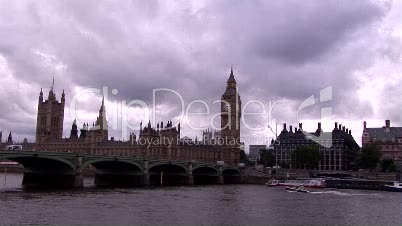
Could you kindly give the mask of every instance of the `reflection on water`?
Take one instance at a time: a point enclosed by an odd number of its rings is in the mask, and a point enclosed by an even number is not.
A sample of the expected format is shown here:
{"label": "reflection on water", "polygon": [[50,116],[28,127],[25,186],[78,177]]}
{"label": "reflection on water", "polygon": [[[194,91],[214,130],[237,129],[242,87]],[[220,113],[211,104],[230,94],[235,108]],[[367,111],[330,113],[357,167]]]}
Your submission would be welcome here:
{"label": "reflection on water", "polygon": [[4,184],[4,174],[0,174],[0,218],[2,224],[82,224],[202,224],[310,224],[340,224],[344,225],[367,224],[377,225],[384,224],[400,225],[402,221],[402,194],[374,191],[344,190],[316,190],[309,194],[299,193],[288,193],[280,188],[272,188],[261,185],[227,185],[180,187],[128,188],[101,189],[93,186],[93,178],[85,178],[85,188],[76,190],[43,190],[27,191],[21,188],[22,174],[7,174],[7,182]]}

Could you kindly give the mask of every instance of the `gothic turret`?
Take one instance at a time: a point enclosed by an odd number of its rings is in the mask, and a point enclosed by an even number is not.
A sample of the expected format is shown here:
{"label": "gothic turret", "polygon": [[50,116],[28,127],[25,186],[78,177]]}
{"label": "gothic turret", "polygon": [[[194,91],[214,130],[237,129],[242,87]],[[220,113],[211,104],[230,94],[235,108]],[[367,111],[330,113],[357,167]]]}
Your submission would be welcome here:
{"label": "gothic turret", "polygon": [[39,99],[39,103],[42,103],[43,101],[43,94],[42,87],[40,92]]}
{"label": "gothic turret", "polygon": [[86,138],[88,127],[84,122],[82,129],[80,131],[80,138],[84,139],[85,138]]}
{"label": "gothic turret", "polygon": [[10,132],[8,137],[7,140],[7,144],[13,144],[12,133]]}
{"label": "gothic turret", "polygon": [[72,128],[70,132],[70,138],[78,138],[78,128],[76,123],[76,119],[74,119],[72,126]]}
{"label": "gothic turret", "polygon": [[103,96],[101,107],[100,106],[98,117],[97,116],[95,123],[94,121],[92,127],[90,130],[87,135],[87,137],[90,137],[91,142],[99,142],[108,140],[108,124],[107,120],[105,104],[104,98]]}
{"label": "gothic turret", "polygon": [[63,88],[61,99],[61,101],[64,105],[65,101],[65,96],[64,89]]}

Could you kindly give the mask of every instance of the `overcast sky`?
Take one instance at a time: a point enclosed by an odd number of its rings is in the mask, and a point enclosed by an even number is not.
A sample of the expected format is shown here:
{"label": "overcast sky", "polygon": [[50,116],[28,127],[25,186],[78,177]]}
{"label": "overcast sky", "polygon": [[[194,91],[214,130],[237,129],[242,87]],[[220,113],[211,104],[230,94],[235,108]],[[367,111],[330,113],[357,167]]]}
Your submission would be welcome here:
{"label": "overcast sky", "polygon": [[[122,101],[141,100],[151,104],[153,88],[171,88],[184,97],[186,107],[192,100],[203,100],[210,104],[213,112],[219,109],[212,101],[219,100],[224,91],[232,63],[243,104],[252,100],[261,101],[268,108],[269,102],[281,101],[272,111],[273,122],[279,123],[278,129],[282,129],[282,122],[297,125],[297,109],[306,98],[315,95],[316,104],[301,111],[299,117],[305,129],[311,131],[316,129],[322,107],[332,108],[332,115],[323,130],[332,129],[334,120],[350,128],[357,142],[361,145],[362,124],[365,119],[369,127],[383,126],[385,119],[391,119],[391,126],[401,126],[402,108],[401,44],[402,28],[400,21],[402,17],[402,1],[338,0],[224,1],[152,1],[126,0],[116,1],[12,1],[0,0],[0,128],[3,132],[3,141],[10,130],[17,141],[26,137],[32,142],[35,138],[37,106],[39,92],[42,87],[46,98],[54,75],[56,95],[59,99],[64,88],[66,95],[64,136],[68,136],[75,115],[81,122],[93,123],[101,102],[101,94],[89,94],[80,97],[75,111],[70,111],[69,106],[74,95],[85,89],[108,87],[107,111],[109,122],[113,118],[113,105]],[[173,94],[158,97],[157,120],[184,120],[179,113],[180,103]],[[243,116],[248,124],[264,126],[269,123],[267,115]],[[242,136],[274,137],[267,129],[252,131],[242,127]],[[149,119],[134,108],[127,117],[133,125]],[[332,100],[319,104],[320,90],[332,87]],[[196,137],[202,134],[183,124],[182,136]],[[109,133],[119,139],[123,139],[121,128],[115,128]],[[205,124],[208,120],[203,116],[191,118],[195,124]],[[258,111],[259,105],[249,104],[249,112]],[[194,104],[194,111],[202,111],[202,105]],[[118,95],[112,95],[111,89],[118,89]]]}

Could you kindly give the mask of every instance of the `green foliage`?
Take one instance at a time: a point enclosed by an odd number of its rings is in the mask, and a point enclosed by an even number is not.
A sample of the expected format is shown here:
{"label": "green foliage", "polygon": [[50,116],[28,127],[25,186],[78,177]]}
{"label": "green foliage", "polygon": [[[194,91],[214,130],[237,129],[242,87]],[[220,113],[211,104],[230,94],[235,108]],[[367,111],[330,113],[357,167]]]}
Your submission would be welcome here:
{"label": "green foliage", "polygon": [[298,168],[302,168],[311,169],[318,168],[320,159],[319,148],[315,145],[309,145],[307,146],[298,146],[291,156],[294,167]]}
{"label": "green foliage", "polygon": [[245,153],[245,151],[243,150],[241,150],[240,155],[240,162],[243,163],[247,166],[253,166],[254,164],[254,163],[250,161]]}
{"label": "green foliage", "polygon": [[382,159],[381,166],[382,172],[396,172],[397,169],[395,164],[393,160],[391,159],[384,159],[383,161]]}
{"label": "green foliage", "polygon": [[275,162],[275,156],[271,150],[261,149],[260,152],[260,157],[259,164],[263,164],[265,169],[265,167],[270,167],[274,166]]}
{"label": "green foliage", "polygon": [[381,153],[377,145],[375,144],[364,145],[359,155],[358,160],[358,165],[363,169],[375,169],[380,160],[381,154]]}

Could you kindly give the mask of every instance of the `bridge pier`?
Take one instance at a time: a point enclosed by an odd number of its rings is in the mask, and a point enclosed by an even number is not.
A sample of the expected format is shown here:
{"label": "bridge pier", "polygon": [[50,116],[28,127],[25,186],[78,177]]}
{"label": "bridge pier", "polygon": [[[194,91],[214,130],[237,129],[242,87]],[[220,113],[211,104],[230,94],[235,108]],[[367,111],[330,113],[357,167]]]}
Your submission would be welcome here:
{"label": "bridge pier", "polygon": [[223,175],[219,175],[217,180],[217,184],[223,185],[224,183],[224,179]]}
{"label": "bridge pier", "polygon": [[143,179],[143,183],[145,186],[149,186],[150,185],[150,181],[149,166],[149,162],[147,161],[145,161],[144,164]]}
{"label": "bridge pier", "polygon": [[74,187],[77,188],[83,188],[83,178],[82,174],[77,175],[75,176]]}
{"label": "bridge pier", "polygon": [[223,185],[224,183],[224,178],[222,172],[222,167],[219,167],[218,174],[217,184]]}
{"label": "bridge pier", "polygon": [[187,185],[194,185],[194,179],[193,175],[188,175],[187,181]]}
{"label": "bridge pier", "polygon": [[83,158],[81,157],[77,157],[76,164],[75,176],[74,181],[74,187],[77,188],[81,188],[83,187],[83,183],[82,166],[82,162]]}
{"label": "bridge pier", "polygon": [[143,184],[146,186],[150,185],[150,176],[148,172],[145,173],[144,171],[143,180]]}
{"label": "bridge pier", "polygon": [[188,166],[188,172],[187,181],[187,185],[194,185],[194,178],[192,174],[193,168],[191,162]]}

